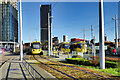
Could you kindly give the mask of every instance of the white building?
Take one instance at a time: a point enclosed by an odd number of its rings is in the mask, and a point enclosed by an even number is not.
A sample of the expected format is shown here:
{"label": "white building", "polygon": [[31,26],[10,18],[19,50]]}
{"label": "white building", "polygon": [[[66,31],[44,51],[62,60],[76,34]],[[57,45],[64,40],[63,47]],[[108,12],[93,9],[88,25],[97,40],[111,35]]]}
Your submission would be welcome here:
{"label": "white building", "polygon": [[68,42],[68,36],[67,35],[63,35],[63,42]]}
{"label": "white building", "polygon": [[62,40],[58,39],[58,43],[61,43],[61,41]]}

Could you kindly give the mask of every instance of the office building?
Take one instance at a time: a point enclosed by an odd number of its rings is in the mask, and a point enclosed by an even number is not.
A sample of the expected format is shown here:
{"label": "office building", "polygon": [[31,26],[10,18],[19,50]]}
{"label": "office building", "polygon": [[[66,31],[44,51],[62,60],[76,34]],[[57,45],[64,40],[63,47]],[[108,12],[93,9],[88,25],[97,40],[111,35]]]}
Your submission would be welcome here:
{"label": "office building", "polygon": [[63,35],[63,42],[68,42],[68,36],[67,35]]}
{"label": "office building", "polygon": [[15,42],[18,42],[18,13],[17,6],[17,2],[12,2],[5,0],[6,1],[2,0],[1,0],[0,5],[0,47],[6,48],[10,48],[12,45],[13,47],[14,41],[15,38]]}
{"label": "office building", "polygon": [[[41,5],[40,8],[40,16],[41,26],[40,30],[41,28],[41,42],[43,43],[44,41],[44,43],[48,41],[48,12],[50,17],[51,15],[51,5]],[[51,24],[51,18],[49,18],[50,26]],[[51,31],[51,28],[50,29]]]}
{"label": "office building", "polygon": [[59,41],[58,37],[54,37],[52,38],[53,42],[54,43],[59,43]]}

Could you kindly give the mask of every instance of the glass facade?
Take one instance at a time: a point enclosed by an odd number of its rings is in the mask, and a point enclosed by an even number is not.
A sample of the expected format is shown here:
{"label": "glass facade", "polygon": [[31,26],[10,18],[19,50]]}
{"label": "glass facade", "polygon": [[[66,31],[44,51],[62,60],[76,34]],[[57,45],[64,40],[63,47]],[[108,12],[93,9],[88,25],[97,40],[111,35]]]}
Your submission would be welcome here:
{"label": "glass facade", "polygon": [[16,38],[16,42],[18,42],[18,13],[17,9],[13,7],[10,3],[4,3],[0,4],[0,41],[14,41],[14,36]]}
{"label": "glass facade", "polygon": [[[41,23],[40,21],[41,25],[41,42],[45,42],[48,41],[48,12],[50,15],[51,16],[51,5],[41,5],[40,10],[40,17]],[[50,20],[50,26],[51,24],[51,17],[50,19],[49,22]],[[50,30],[51,31],[51,27]],[[50,33],[51,33],[52,32],[50,32]]]}

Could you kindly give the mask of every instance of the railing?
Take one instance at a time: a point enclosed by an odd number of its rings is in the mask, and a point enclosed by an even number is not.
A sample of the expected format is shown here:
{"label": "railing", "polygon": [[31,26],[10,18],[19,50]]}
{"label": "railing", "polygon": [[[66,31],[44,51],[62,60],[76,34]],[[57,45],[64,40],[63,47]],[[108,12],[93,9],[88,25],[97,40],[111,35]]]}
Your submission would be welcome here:
{"label": "railing", "polygon": [[[38,79],[39,77],[39,80],[45,80],[45,78],[36,70],[32,67],[30,63],[28,63],[24,58],[23,60],[23,64],[29,73],[30,75],[33,79],[34,80]],[[37,73],[38,76],[36,76]]]}

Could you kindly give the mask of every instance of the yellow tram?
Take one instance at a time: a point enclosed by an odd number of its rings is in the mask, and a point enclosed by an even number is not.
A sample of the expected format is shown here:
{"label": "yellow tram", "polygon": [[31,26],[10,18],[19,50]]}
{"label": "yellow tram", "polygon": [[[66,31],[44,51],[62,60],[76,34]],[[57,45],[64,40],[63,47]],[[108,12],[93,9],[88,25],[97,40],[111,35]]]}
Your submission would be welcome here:
{"label": "yellow tram", "polygon": [[77,41],[72,43],[71,43],[70,47],[71,51],[74,51],[86,53],[87,51],[87,45],[85,41]]}
{"label": "yellow tram", "polygon": [[59,44],[60,50],[64,52],[62,53],[66,53],[70,52],[70,43],[68,42],[63,42]]}
{"label": "yellow tram", "polygon": [[39,41],[33,41],[31,45],[31,53],[34,54],[38,54],[43,55],[43,52],[41,46],[41,42]]}

